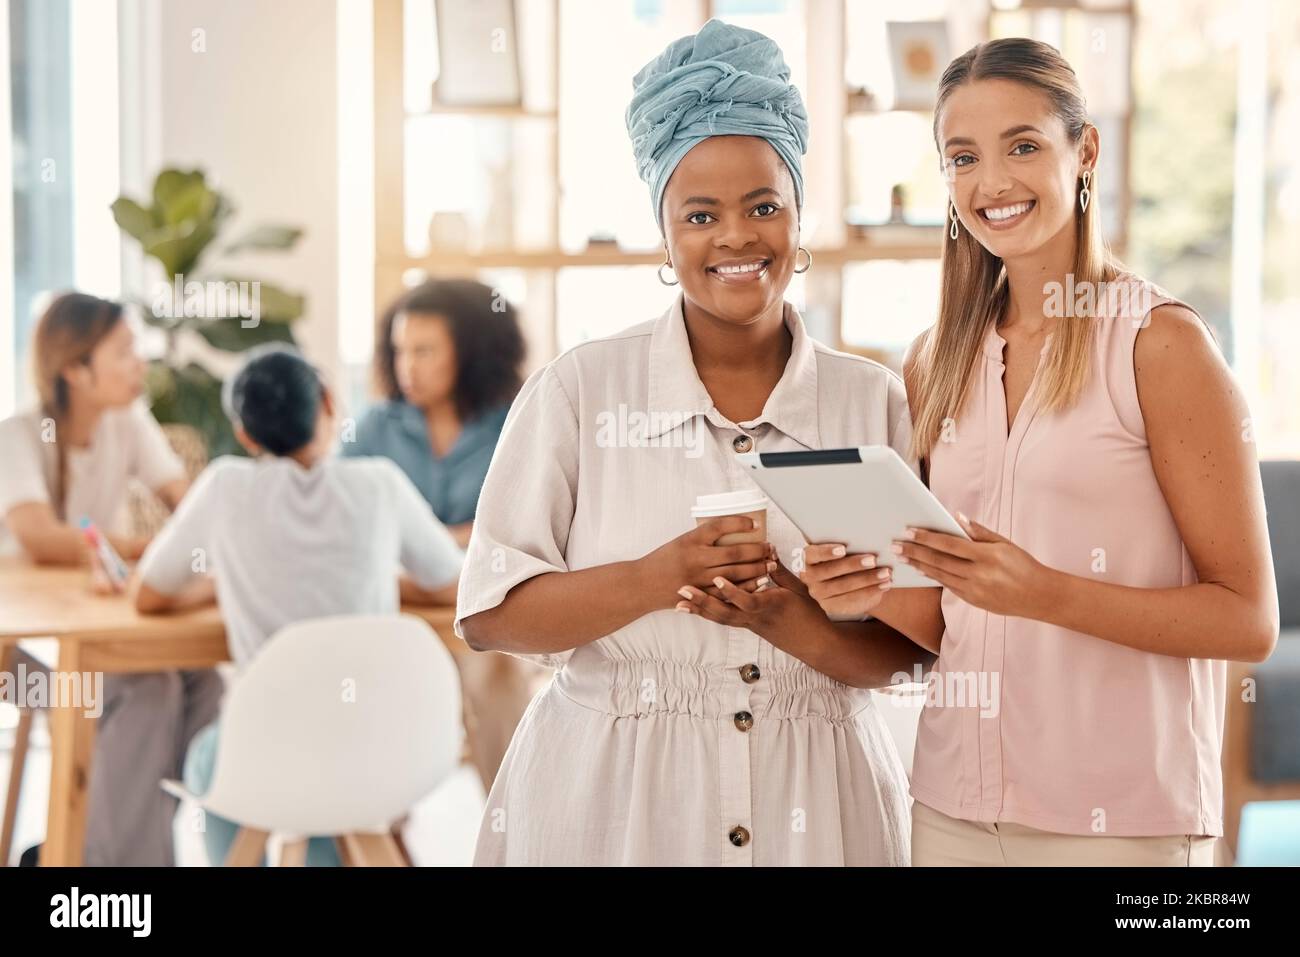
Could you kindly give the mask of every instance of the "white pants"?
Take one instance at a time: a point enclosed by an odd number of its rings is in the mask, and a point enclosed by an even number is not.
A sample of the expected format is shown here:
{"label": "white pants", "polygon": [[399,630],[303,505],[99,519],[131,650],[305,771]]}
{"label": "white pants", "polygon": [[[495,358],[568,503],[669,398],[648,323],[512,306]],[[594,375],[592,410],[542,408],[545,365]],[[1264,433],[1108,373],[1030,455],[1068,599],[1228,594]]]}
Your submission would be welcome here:
{"label": "white pants", "polygon": [[1217,838],[1212,836],[1184,835],[1137,837],[1074,835],[1049,832],[1014,823],[984,823],[953,818],[915,800],[912,806],[912,866],[1178,866],[1213,866]]}

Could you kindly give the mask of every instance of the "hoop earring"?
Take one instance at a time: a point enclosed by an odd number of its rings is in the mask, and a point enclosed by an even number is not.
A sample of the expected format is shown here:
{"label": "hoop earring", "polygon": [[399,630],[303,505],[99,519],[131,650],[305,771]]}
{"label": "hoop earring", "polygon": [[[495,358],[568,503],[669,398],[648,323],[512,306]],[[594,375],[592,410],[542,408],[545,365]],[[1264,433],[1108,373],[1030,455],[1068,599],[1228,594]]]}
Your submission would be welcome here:
{"label": "hoop earring", "polygon": [[665,267],[672,268],[670,262],[666,261],[660,265],[657,271],[657,275],[660,282],[666,286],[672,286],[677,285],[679,281],[675,279],[671,282],[664,279],[662,271]]}
{"label": "hoop earring", "polygon": [[1086,213],[1090,199],[1091,193],[1089,187],[1092,174],[1090,170],[1085,170],[1082,175],[1083,186],[1079,198],[1082,211]]}
{"label": "hoop earring", "polygon": [[804,247],[799,246],[796,252],[796,261],[799,252],[803,252],[807,257],[807,264],[801,269],[797,267],[792,271],[797,274],[804,274],[811,268],[813,261],[813,257],[810,251]]}
{"label": "hoop earring", "polygon": [[950,199],[950,209],[949,214],[951,222],[951,227],[949,231],[950,238],[955,241],[958,237],[958,217],[956,208],[954,203]]}

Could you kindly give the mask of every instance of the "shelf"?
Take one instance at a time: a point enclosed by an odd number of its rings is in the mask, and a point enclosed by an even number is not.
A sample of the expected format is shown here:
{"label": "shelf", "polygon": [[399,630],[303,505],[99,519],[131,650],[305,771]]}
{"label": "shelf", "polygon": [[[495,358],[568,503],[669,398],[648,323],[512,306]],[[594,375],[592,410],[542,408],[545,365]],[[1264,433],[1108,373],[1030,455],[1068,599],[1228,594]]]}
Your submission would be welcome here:
{"label": "shelf", "polygon": [[994,0],[991,12],[995,14],[1023,12],[1052,11],[1075,11],[1091,14],[1096,13],[1133,14],[1133,4],[1128,0],[1110,0],[1095,2],[1075,0],[1016,0],[1013,6],[1000,5]]}
{"label": "shelf", "polygon": [[406,116],[410,118],[433,116],[463,116],[496,119],[521,119],[556,120],[559,114],[553,110],[536,110],[525,107],[506,105],[460,106],[436,104],[425,110],[407,111]]}
{"label": "shelf", "polygon": [[[381,258],[378,263],[404,269],[423,269],[433,274],[461,274],[483,269],[551,270],[569,268],[623,266],[656,266],[664,261],[662,251],[630,251],[615,248],[598,248],[572,253],[556,250],[483,252],[478,254],[450,251],[434,251],[423,257]],[[936,259],[941,255],[943,229],[939,227],[902,227],[916,233],[916,240],[907,242],[879,242],[868,239],[856,239],[841,247],[812,248],[814,264],[842,264],[862,261]]]}
{"label": "shelf", "polygon": [[[662,247],[625,249],[610,241],[575,250],[560,248],[561,234],[578,240],[590,229],[614,230],[604,217],[592,217],[565,231],[561,146],[563,119],[559,111],[574,108],[564,99],[560,75],[562,0],[529,0],[538,28],[516,38],[535,47],[536,75],[520,89],[542,94],[511,105],[449,106],[434,101],[426,108],[408,112],[404,104],[404,0],[373,0],[374,24],[375,307],[377,315],[421,272],[435,278],[495,276],[520,303],[532,361],[543,362],[559,349],[561,299],[582,282],[597,286],[618,274],[597,270],[635,267],[653,272],[665,259]],[[800,284],[807,299],[828,319],[826,342],[843,344],[845,289],[875,280],[854,267],[858,264],[897,261],[899,276],[929,275],[944,251],[948,224],[912,225],[907,223],[841,224],[846,217],[889,216],[877,186],[889,179],[911,183],[910,165],[875,164],[856,171],[870,189],[871,202],[849,203],[853,144],[889,149],[889,137],[873,142],[863,136],[866,124],[893,113],[910,142],[930,141],[928,109],[894,107],[876,89],[873,101],[862,95],[863,80],[847,80],[845,14],[853,0],[804,1],[806,41],[811,63],[804,91],[818,142],[828,143],[806,159],[806,175],[820,186],[817,221],[830,228],[814,235],[826,246],[812,247],[814,266]],[[455,116],[504,124],[520,139],[491,139],[494,147],[511,150],[512,161],[555,173],[545,192],[529,192],[528,230],[501,235],[503,242],[535,244],[528,248],[435,249],[413,256],[406,249],[409,138],[426,135],[418,119]],[[982,40],[994,34],[993,23],[1008,13],[1032,14],[1046,9],[1132,16],[1130,0],[1021,0],[1016,4],[996,2],[968,24]],[[926,217],[942,198],[929,188],[909,195],[906,215]],[[1121,223],[1109,238],[1113,247],[1123,248],[1127,184],[1116,192]],[[1120,119],[1125,153],[1117,159],[1127,166],[1129,115]],[[700,23],[715,4],[700,4]],[[611,114],[601,121],[612,125],[618,119]],[[1132,23],[1124,36],[1131,43]],[[1121,166],[1120,183],[1128,183]]]}
{"label": "shelf", "polygon": [[923,115],[931,115],[934,107],[906,107],[893,105],[883,106],[877,100],[868,101],[857,92],[853,90],[847,90],[845,98],[845,108],[844,112],[846,117],[859,116],[878,116],[890,113],[913,113]]}
{"label": "shelf", "polygon": [[457,273],[483,269],[527,269],[548,270],[573,267],[656,265],[663,262],[663,253],[659,251],[627,251],[615,247],[610,249],[594,248],[587,251],[570,253],[559,250],[509,250],[474,253],[450,250],[434,250],[424,257],[403,257],[393,263],[404,269],[419,268],[439,273]]}

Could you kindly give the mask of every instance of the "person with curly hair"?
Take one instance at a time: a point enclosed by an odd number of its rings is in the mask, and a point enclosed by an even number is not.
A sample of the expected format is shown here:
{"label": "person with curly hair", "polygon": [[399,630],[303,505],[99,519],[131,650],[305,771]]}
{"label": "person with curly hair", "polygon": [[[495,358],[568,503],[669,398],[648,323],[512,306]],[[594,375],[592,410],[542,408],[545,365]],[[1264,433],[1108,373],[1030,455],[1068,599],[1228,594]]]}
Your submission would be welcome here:
{"label": "person with curly hair", "polygon": [[521,384],[525,346],[514,307],[494,289],[471,279],[429,280],[396,300],[379,319],[375,352],[375,380],[383,400],[370,407],[357,424],[356,433],[342,444],[344,456],[380,456],[391,459],[404,471],[463,547],[468,542],[479,494],[509,407]]}

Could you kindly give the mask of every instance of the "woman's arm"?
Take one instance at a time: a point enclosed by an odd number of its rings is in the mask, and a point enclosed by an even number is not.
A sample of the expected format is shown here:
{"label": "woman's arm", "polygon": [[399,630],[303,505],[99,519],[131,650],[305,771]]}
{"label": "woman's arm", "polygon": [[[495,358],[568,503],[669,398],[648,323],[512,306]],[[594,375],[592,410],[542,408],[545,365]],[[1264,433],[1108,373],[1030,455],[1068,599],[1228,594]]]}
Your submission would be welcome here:
{"label": "woman's arm", "polygon": [[430,589],[419,586],[407,574],[401,574],[399,578],[399,595],[402,604],[429,606],[454,606],[458,589],[458,581],[439,588]]}
{"label": "woman's arm", "polygon": [[570,650],[609,634],[656,609],[637,573],[637,562],[620,562],[572,572],[555,572],[535,576],[513,587],[499,605],[462,619],[461,628],[467,644],[476,651],[492,650],[517,653],[548,654]]}
{"label": "woman's arm", "polygon": [[180,478],[165,483],[156,489],[155,493],[171,511],[175,511],[191,484],[189,478]]}
{"label": "woman's arm", "polygon": [[941,589],[931,587],[894,589],[889,585],[888,570],[876,568],[877,556],[860,553],[846,553],[846,545],[837,543],[817,543],[803,548],[804,566],[799,576],[811,598],[817,602],[825,614],[836,618],[872,616],[931,652],[938,654],[944,629],[940,600]]}
{"label": "woman's arm", "polygon": [[134,603],[140,613],[157,613],[177,610],[211,602],[215,597],[215,584],[196,562],[196,556],[206,554],[210,547],[210,528],[221,512],[218,501],[220,478],[226,464],[219,460],[205,469],[174,513],[146,550],[135,570]]}
{"label": "woman's arm", "polygon": [[1247,404],[1216,344],[1197,315],[1180,306],[1163,305],[1152,311],[1150,324],[1138,333],[1134,356],[1139,400],[1145,423],[1154,472],[1198,576],[1196,585],[1167,589],[1136,589],[1068,575],[1061,585],[1062,606],[1051,616],[1064,626],[1139,649],[1177,656],[1262,661],[1271,654],[1279,631],[1278,601],[1255,441]]}
{"label": "woman's arm", "polygon": [[872,616],[908,638],[914,643],[936,655],[939,653],[945,626],[940,603],[942,590],[934,587],[916,587],[889,590],[875,609],[870,612]]}
{"label": "woman's arm", "polygon": [[831,623],[812,602],[807,602],[809,627],[788,631],[779,642],[769,638],[772,643],[816,670],[852,687],[877,688],[918,680],[918,666],[922,675],[930,669],[937,657],[882,621]]}
{"label": "woman's arm", "polygon": [[830,622],[813,600],[800,601],[803,625],[774,633],[767,640],[821,673],[852,687],[877,688],[917,680],[917,667],[923,675],[937,658],[935,654],[919,646],[903,634],[880,620],[861,622]]}
{"label": "woman's arm", "polygon": [[1198,583],[1180,587],[1146,589],[1105,583],[1047,568],[1008,540],[969,522],[974,542],[917,530],[915,542],[900,544],[906,559],[972,604],[999,614],[1033,618],[1143,651],[1180,657],[1260,661],[1271,655],[1279,630],[1277,597],[1257,457],[1248,410],[1225,362],[1199,318],[1182,307],[1167,305],[1153,310],[1150,324],[1139,332],[1133,358],[1154,472],[1198,576]]}
{"label": "woman's arm", "polygon": [[672,608],[677,599],[676,590],[685,582],[706,586],[719,576],[735,582],[756,578],[765,573],[769,547],[766,543],[717,546],[711,544],[726,533],[751,531],[754,521],[744,516],[727,516],[702,524],[638,560],[613,563],[582,570],[539,574],[513,587],[498,606],[463,618],[460,629],[472,649],[539,654],[563,652],[599,639],[654,611]]}
{"label": "woman's arm", "polygon": [[683,588],[678,608],[724,625],[747,628],[814,669],[846,685],[863,688],[885,687],[903,680],[914,682],[918,665],[923,672],[934,662],[936,656],[882,621],[852,622],[832,622],[794,574],[778,564],[769,573],[774,585],[752,593],[723,580],[716,582],[720,597],[715,597],[698,588]]}
{"label": "woman's arm", "polygon": [[201,576],[188,583],[177,592],[172,594],[165,594],[136,579],[134,603],[137,610],[143,614],[161,614],[181,611],[215,603],[215,583],[210,576]]}
{"label": "woman's arm", "polygon": [[[28,502],[13,507],[5,514],[5,521],[24,551],[36,564],[65,566],[85,564],[88,558],[85,543],[81,531],[58,519],[50,505],[44,502]],[[139,559],[148,543],[147,539],[131,536],[107,535],[108,541],[126,561]]]}

